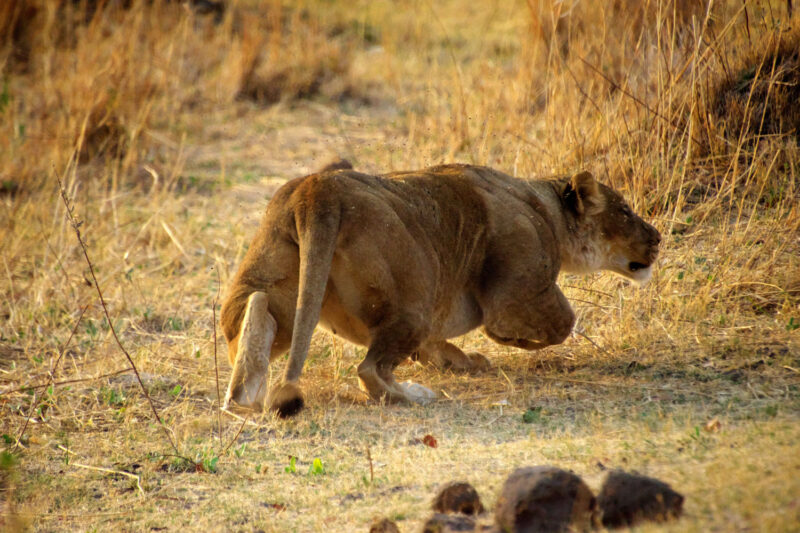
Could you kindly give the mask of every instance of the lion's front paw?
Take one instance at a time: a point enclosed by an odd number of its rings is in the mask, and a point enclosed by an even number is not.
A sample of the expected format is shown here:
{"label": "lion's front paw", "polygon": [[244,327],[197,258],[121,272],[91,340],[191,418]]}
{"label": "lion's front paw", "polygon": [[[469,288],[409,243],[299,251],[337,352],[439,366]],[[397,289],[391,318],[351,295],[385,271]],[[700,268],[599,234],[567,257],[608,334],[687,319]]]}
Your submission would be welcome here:
{"label": "lion's front paw", "polygon": [[410,381],[406,381],[399,384],[403,391],[406,397],[409,401],[423,405],[425,405],[435,400],[437,396],[435,392],[432,390],[419,384]]}

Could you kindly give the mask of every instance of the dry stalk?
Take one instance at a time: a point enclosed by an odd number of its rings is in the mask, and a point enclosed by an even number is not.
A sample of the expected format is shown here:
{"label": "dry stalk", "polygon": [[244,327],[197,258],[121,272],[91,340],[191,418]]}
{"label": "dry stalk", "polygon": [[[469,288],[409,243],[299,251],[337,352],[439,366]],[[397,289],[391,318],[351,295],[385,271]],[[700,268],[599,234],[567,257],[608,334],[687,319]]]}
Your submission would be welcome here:
{"label": "dry stalk", "polygon": [[[69,464],[76,467],[102,472],[107,473],[121,475],[135,480],[137,488],[141,496],[144,497],[145,493],[141,484],[141,479],[138,475],[128,472],[120,470],[117,470],[78,463],[69,460]],[[58,445],[58,448],[69,454],[74,453],[62,445]]]}
{"label": "dry stalk", "polygon": [[145,387],[138,370],[132,358],[121,342],[109,314],[106,303],[96,276],[93,264],[88,254],[88,250],[80,231],[80,227],[83,222],[78,220],[75,216],[74,211],[74,206],[71,205],[66,191],[63,186],[60,176],[56,172],[56,178],[58,182],[60,195],[65,207],[68,219],[75,233],[85,259],[89,267],[90,273],[108,324],[116,343],[128,361],[134,373],[142,391],[150,406],[154,416],[158,422],[171,446],[177,455],[181,455],[168,429],[162,420],[153,401]]}
{"label": "dry stalk", "polygon": [[367,445],[366,450],[369,467],[370,475],[370,483],[373,483],[374,479],[374,469],[373,462],[369,445]]}
{"label": "dry stalk", "polygon": [[[674,128],[678,129],[680,126],[667,117],[655,110],[641,99],[628,91],[595,66],[588,61],[583,57],[578,57],[582,62],[594,72],[601,77],[616,90],[618,90],[637,104],[645,109],[654,116],[661,119],[672,126]],[[691,140],[698,146],[702,147],[702,142],[691,136]]]}
{"label": "dry stalk", "polygon": [[225,454],[230,448],[238,439],[244,427],[250,418],[245,416],[237,432],[234,436],[228,443],[219,455],[221,456]]}
{"label": "dry stalk", "polygon": [[82,378],[78,378],[53,382],[42,383],[33,385],[28,385],[2,392],[0,396],[8,395],[14,393],[48,387],[52,384],[54,387],[62,385],[79,383],[111,377],[125,373],[130,372],[132,368],[126,368],[96,376]]}
{"label": "dry stalk", "polygon": [[214,367],[215,369],[215,379],[217,399],[218,439],[220,443],[222,436],[221,423],[221,398],[219,384],[218,357],[217,351],[216,306],[218,301],[220,289],[220,281],[218,268],[216,269],[218,281],[217,293],[212,303],[212,314],[213,336]]}

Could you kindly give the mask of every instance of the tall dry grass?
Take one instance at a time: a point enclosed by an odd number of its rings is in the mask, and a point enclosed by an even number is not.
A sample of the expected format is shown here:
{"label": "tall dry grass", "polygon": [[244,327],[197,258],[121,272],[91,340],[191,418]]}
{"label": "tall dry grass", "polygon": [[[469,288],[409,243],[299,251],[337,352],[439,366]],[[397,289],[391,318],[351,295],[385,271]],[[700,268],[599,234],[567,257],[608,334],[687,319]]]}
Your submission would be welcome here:
{"label": "tall dry grass", "polygon": [[267,103],[325,93],[333,97],[348,91],[349,44],[344,37],[332,38],[308,10],[285,8],[278,2],[258,2],[240,7],[235,3],[221,16],[202,15],[189,4],[162,0],[123,2],[64,2],[12,0],[3,4],[0,53],[3,76],[0,173],[10,188],[35,189],[52,182],[53,171],[61,173],[71,160],[82,166],[98,161],[110,163],[109,171],[94,174],[111,177],[113,189],[120,177],[136,176],[135,165],[154,160],[151,131],[174,131],[184,114],[201,113],[214,107],[228,105],[237,98],[250,98]]}

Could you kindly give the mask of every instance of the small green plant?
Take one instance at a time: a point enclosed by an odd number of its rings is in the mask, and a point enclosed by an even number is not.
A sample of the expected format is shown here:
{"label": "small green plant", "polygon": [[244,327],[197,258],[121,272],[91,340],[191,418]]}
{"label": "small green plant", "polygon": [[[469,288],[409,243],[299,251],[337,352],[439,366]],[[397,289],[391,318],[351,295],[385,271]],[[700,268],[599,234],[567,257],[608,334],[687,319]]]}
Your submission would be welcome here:
{"label": "small green plant", "polygon": [[0,471],[10,471],[16,466],[18,462],[18,458],[10,451],[5,450],[0,453]]}
{"label": "small green plant", "polygon": [[69,440],[65,438],[63,449],[64,451],[62,460],[65,465],[69,465],[70,458],[69,453]]}
{"label": "small green plant", "polygon": [[213,457],[204,457],[202,461],[202,465],[205,472],[212,473],[217,473],[217,464],[220,457],[214,456]]}
{"label": "small green plant", "polygon": [[292,473],[292,474],[296,473],[296,462],[297,458],[294,456],[290,456],[289,459],[289,465],[283,469],[287,473]]}
{"label": "small green plant", "polygon": [[541,406],[534,407],[528,408],[525,412],[522,417],[523,422],[527,424],[533,423],[541,421],[542,410]]}
{"label": "small green plant", "polygon": [[261,463],[257,463],[255,466],[255,470],[254,468],[256,474],[260,474],[262,470],[262,465]]}
{"label": "small green plant", "polygon": [[2,91],[0,91],[0,113],[3,113],[9,105],[11,98],[9,88],[8,79],[4,80]]}
{"label": "small green plant", "polygon": [[309,468],[309,475],[320,475],[325,474],[325,470],[320,458],[314,458],[313,462]]}
{"label": "small green plant", "polygon": [[183,330],[185,326],[184,322],[181,318],[175,317],[169,317],[167,321],[168,327],[174,331],[178,331]]}
{"label": "small green plant", "polygon": [[127,398],[123,391],[117,391],[116,389],[104,387],[101,387],[99,392],[101,401],[106,404],[112,407],[122,407],[127,400]]}
{"label": "small green plant", "polygon": [[182,387],[179,385],[175,385],[169,392],[169,393],[173,398],[177,398],[180,394],[182,391]]}
{"label": "small green plant", "polygon": [[7,434],[2,434],[2,439],[5,444],[13,444],[15,441],[15,439],[11,436]]}
{"label": "small green plant", "polygon": [[786,326],[786,330],[789,331],[793,331],[799,328],[800,328],[800,321],[796,320],[794,317],[790,317],[789,321]]}
{"label": "small green plant", "polygon": [[234,449],[233,451],[237,458],[241,458],[244,454],[245,453],[247,444],[243,443],[240,447]]}

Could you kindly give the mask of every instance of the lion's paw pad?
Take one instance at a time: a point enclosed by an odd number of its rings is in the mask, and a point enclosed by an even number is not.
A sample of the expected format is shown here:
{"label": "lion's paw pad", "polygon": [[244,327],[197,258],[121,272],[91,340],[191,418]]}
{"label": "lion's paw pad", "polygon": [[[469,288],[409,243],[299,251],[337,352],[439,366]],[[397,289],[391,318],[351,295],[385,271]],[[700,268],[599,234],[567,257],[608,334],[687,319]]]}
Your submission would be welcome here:
{"label": "lion's paw pad", "polygon": [[411,381],[406,381],[399,384],[410,401],[424,405],[431,402],[436,399],[437,395],[433,390]]}

